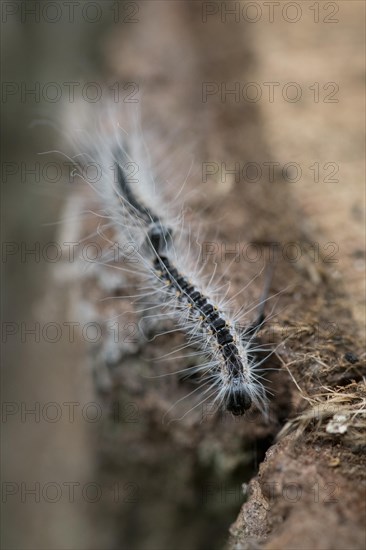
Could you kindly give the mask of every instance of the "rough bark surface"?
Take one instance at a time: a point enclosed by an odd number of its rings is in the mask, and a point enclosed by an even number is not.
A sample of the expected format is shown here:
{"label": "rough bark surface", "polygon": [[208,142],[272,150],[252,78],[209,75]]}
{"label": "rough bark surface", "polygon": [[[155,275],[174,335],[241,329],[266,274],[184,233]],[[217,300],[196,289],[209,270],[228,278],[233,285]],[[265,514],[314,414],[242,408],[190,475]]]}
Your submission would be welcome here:
{"label": "rough bark surface", "polygon": [[[200,193],[190,203],[188,218],[199,218],[211,240],[228,245],[238,243],[240,250],[249,243],[257,243],[263,253],[262,262],[234,261],[229,272],[233,295],[260,271],[270,244],[301,243],[302,255],[295,263],[278,253],[271,293],[280,293],[274,307],[275,317],[259,335],[278,349],[268,363],[272,395],[268,422],[256,415],[237,420],[224,415],[202,415],[202,407],[184,415],[197,401],[185,401],[176,421],[165,415],[171,406],[196,386],[175,376],[153,379],[157,368],[148,360],[170,352],[174,343],[184,342],[184,336],[166,337],[146,345],[139,342],[114,346],[107,340],[93,350],[95,381],[104,407],[111,412],[102,429],[98,449],[100,479],[107,488],[117,479],[132,493],[136,489],[139,499],[117,507],[111,491],[110,502],[96,513],[96,522],[110,527],[109,543],[112,547],[161,548],[194,548],[223,547],[229,525],[248,495],[232,527],[228,549],[356,549],[364,547],[365,483],[362,451],[362,425],[355,425],[351,414],[344,422],[345,430],[330,429],[345,403],[354,410],[365,406],[363,336],[362,280],[364,265],[362,170],[362,67],[363,5],[359,2],[341,2],[338,25],[314,24],[309,13],[294,26],[283,20],[274,24],[221,21],[220,12],[203,23],[201,2],[145,2],[141,10],[139,24],[123,33],[113,32],[104,46],[103,66],[106,80],[144,83],[145,93],[142,108],[154,130],[156,145],[170,154],[167,136],[173,135],[172,167],[181,162],[183,179],[191,158],[183,144],[193,143],[194,165],[187,185]],[[71,302],[78,308],[82,302],[87,319],[101,321],[131,310],[123,301],[101,302],[97,299],[122,291],[119,280],[100,267],[83,276]],[[225,83],[231,89],[235,83],[258,82],[265,94],[264,82],[299,82],[305,96],[295,104],[284,100],[276,87],[275,102],[222,100],[219,93],[202,102],[202,82]],[[280,162],[273,181],[249,182],[232,174],[202,182],[202,161],[222,164]],[[315,102],[309,87],[315,82],[338,82],[340,103]],[[334,161],[339,167],[338,183],[315,181],[310,166]],[[285,182],[280,168],[293,160],[302,166],[302,177],[297,183]],[[303,417],[276,442],[276,437],[288,420],[311,409],[312,419]],[[253,281],[244,296],[248,303],[260,297],[262,278]],[[93,223],[77,228],[72,240],[80,240],[93,230]],[[182,361],[164,364],[167,373],[185,367]],[[338,400],[324,412],[324,403],[336,395]],[[82,198],[81,211],[89,199]]]}

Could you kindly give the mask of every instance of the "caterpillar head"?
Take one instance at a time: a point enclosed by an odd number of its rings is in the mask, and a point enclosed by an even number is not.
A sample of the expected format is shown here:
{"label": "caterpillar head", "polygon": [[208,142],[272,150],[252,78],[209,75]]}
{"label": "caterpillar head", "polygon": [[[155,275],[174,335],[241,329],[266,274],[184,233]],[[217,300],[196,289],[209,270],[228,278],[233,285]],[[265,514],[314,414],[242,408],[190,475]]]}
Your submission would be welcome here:
{"label": "caterpillar head", "polygon": [[238,384],[231,388],[226,399],[225,404],[226,409],[233,414],[237,416],[243,415],[247,410],[249,410],[252,404],[252,400],[250,396],[246,390],[243,386]]}

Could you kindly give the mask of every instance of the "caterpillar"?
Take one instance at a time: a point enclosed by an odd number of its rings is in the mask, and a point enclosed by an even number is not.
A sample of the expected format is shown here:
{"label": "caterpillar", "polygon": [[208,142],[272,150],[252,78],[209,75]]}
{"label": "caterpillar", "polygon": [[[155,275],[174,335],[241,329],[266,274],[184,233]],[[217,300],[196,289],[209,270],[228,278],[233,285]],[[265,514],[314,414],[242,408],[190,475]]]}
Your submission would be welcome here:
{"label": "caterpillar", "polygon": [[[88,132],[88,144],[81,142],[80,147],[88,152],[81,154],[97,163],[101,168],[98,184],[87,182],[96,192],[101,202],[101,210],[98,214],[108,228],[112,226],[117,233],[119,245],[123,248],[124,243],[133,243],[136,259],[132,268],[142,295],[155,301],[142,312],[142,317],[149,316],[152,309],[157,308],[174,321],[177,330],[181,330],[187,335],[188,343],[198,349],[204,360],[198,366],[189,367],[190,373],[199,374],[205,399],[211,399],[216,406],[237,416],[242,415],[254,405],[265,414],[268,400],[260,368],[261,362],[257,354],[262,350],[255,335],[264,322],[263,310],[259,315],[256,322],[243,328],[240,322],[240,310],[237,314],[229,307],[225,296],[220,296],[220,290],[214,286],[215,273],[205,276],[197,269],[198,259],[193,257],[184,224],[183,209],[176,214],[171,214],[171,205],[164,201],[162,186],[155,182],[145,145],[138,130],[127,134],[113,119],[101,123],[90,141]],[[139,171],[138,181],[131,176],[134,166]]]}

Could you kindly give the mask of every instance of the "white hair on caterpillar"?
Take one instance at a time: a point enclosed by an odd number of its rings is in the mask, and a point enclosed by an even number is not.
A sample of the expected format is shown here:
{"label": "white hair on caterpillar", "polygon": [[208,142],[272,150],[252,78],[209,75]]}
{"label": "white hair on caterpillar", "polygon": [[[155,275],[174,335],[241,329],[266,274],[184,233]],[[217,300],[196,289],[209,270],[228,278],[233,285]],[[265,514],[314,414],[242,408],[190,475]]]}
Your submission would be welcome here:
{"label": "white hair on caterpillar", "polygon": [[[260,353],[265,349],[258,342],[256,334],[263,323],[263,317],[255,324],[243,329],[241,310],[235,312],[231,301],[224,295],[214,272],[208,275],[204,274],[204,266],[198,269],[199,249],[195,246],[197,239],[185,225],[184,207],[180,205],[182,189],[175,189],[175,199],[166,183],[155,178],[149,153],[142,134],[138,109],[124,108],[123,123],[115,105],[97,110],[97,116],[90,110],[78,117],[78,129],[73,133],[72,142],[78,164],[82,167],[81,176],[94,191],[98,205],[99,233],[104,234],[106,229],[112,227],[116,233],[120,252],[125,255],[128,245],[133,248],[134,262],[129,262],[129,271],[133,271],[140,292],[138,296],[144,299],[144,307],[140,313],[148,319],[154,311],[161,312],[173,320],[177,330],[183,330],[187,336],[187,344],[178,350],[193,346],[197,351],[197,355],[206,358],[199,364],[185,369],[186,375],[199,375],[202,391],[202,400],[199,404],[207,400],[235,415],[242,415],[254,405],[266,416],[268,407],[267,393],[263,381]],[[88,168],[96,166],[97,177],[88,177]]]}

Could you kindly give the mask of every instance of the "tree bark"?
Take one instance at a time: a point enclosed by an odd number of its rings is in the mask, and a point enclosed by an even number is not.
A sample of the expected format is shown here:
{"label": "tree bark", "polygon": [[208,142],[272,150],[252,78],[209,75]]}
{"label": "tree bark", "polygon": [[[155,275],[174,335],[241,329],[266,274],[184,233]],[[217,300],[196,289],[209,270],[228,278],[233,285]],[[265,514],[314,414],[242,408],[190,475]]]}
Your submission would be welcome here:
{"label": "tree bark", "polygon": [[[363,62],[357,44],[362,34],[362,4],[356,2],[342,3],[338,25],[315,24],[302,3],[304,17],[293,26],[281,16],[272,24],[264,19],[254,25],[243,20],[222,22],[221,9],[204,23],[201,2],[143,2],[138,25],[111,34],[104,46],[106,81],[144,83],[143,116],[154,133],[154,147],[182,165],[182,181],[191,159],[183,144],[193,142],[194,160],[187,186],[198,191],[189,204],[188,217],[200,219],[210,240],[239,249],[240,261],[232,263],[229,274],[232,296],[253,279],[246,292],[237,298],[239,304],[259,299],[264,278],[254,279],[275,249],[276,265],[270,293],[279,297],[270,301],[272,316],[259,338],[277,351],[266,363],[272,395],[268,420],[254,413],[240,420],[224,414],[204,416],[202,406],[183,416],[197,401],[187,400],[175,419],[166,411],[196,386],[175,376],[151,379],[158,371],[148,360],[171,352],[172,345],[185,342],[183,336],[165,337],[157,342],[112,343],[107,338],[92,350],[96,386],[104,408],[111,412],[102,429],[98,455],[100,480],[108,487],[118,479],[125,492],[123,505],[112,499],[99,513],[112,529],[115,547],[126,544],[138,548],[192,548],[223,547],[227,530],[242,503],[238,518],[232,526],[228,549],[261,548],[357,549],[364,546],[364,460],[361,454],[365,417],[358,411],[365,407],[363,336],[362,279],[364,266],[363,245],[364,212],[362,206],[362,82],[358,75]],[[81,277],[77,301],[90,305],[88,319],[100,321],[124,313],[126,319],[135,318],[123,301],[101,302],[97,300],[120,291],[120,281],[101,268]],[[243,97],[243,85],[252,81],[264,97],[253,102]],[[204,162],[215,163],[219,171],[204,182],[201,169]],[[323,88],[329,81],[339,84],[338,103],[327,103],[326,96],[336,88]],[[257,181],[249,181],[246,163],[261,167],[262,177]],[[181,360],[163,365],[166,373],[182,369],[187,365]],[[74,240],[80,240],[93,230],[93,224],[84,224]],[[248,243],[261,251],[260,261],[250,261]],[[211,83],[216,93],[202,99],[205,83]],[[288,99],[300,85],[302,96],[296,103]],[[239,83],[239,97],[223,93],[234,88]],[[275,82],[273,101],[269,101],[269,82]],[[174,134],[173,151],[165,137]],[[297,88],[284,87],[289,82],[297,82]],[[219,269],[224,273],[225,263],[219,261]]]}

